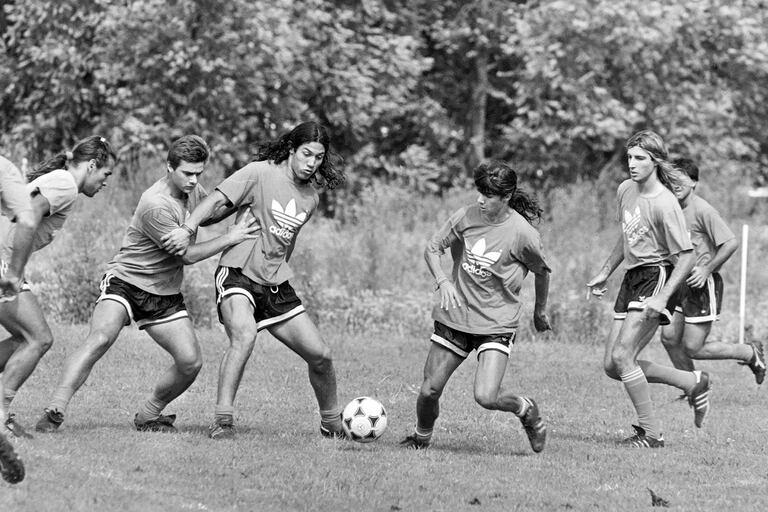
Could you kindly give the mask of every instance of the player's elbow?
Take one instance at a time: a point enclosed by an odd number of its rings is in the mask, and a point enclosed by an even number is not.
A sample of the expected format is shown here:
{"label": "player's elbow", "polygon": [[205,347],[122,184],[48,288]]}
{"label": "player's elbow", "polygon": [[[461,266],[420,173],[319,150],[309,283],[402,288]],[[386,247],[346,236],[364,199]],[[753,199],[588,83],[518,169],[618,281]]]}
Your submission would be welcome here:
{"label": "player's elbow", "polygon": [[27,211],[23,211],[18,213],[16,217],[16,223],[19,228],[34,229],[36,228],[38,223],[33,211],[29,210]]}

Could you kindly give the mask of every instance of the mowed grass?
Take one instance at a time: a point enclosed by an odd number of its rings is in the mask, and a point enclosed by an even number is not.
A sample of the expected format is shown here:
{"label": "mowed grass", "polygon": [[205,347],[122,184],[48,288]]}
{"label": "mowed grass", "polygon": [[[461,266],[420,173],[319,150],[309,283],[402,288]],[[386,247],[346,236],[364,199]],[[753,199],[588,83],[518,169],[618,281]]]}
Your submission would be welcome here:
{"label": "mowed grass", "polygon": [[[368,394],[383,402],[389,414],[389,429],[378,442],[367,445],[321,438],[318,431],[319,417],[302,360],[266,334],[258,341],[238,394],[236,417],[238,436],[234,441],[211,441],[205,435],[215,400],[216,370],[227,340],[221,329],[199,330],[206,363],[195,385],[166,411],[179,414],[180,434],[137,433],[131,425],[135,410],[170,359],[142,332],[127,328],[72,403],[63,428],[57,433],[14,442],[28,469],[25,481],[16,486],[0,483],[0,511],[93,510],[105,511],[234,510],[279,511],[644,510],[651,506],[650,488],[677,510],[764,510],[767,482],[768,389],[756,387],[750,371],[731,362],[704,362],[700,366],[715,373],[713,408],[702,430],[694,428],[691,411],[673,389],[653,385],[652,393],[663,421],[667,447],[660,450],[631,450],[615,446],[615,442],[628,434],[634,414],[622,386],[602,375],[600,346],[562,343],[547,337],[520,340],[511,357],[504,385],[538,400],[549,427],[548,445],[542,454],[533,454],[518,420],[509,414],[483,410],[473,401],[472,384],[476,363],[472,357],[456,372],[443,398],[433,446],[428,451],[405,451],[397,443],[412,430],[416,395],[428,344],[428,324],[422,337],[409,339],[372,331],[358,336],[325,334],[334,349],[341,401]],[[64,356],[83,340],[87,327],[55,325],[56,343],[17,397],[13,409],[21,423],[32,429],[56,382]],[[666,360],[656,340],[650,350],[651,359]]]}

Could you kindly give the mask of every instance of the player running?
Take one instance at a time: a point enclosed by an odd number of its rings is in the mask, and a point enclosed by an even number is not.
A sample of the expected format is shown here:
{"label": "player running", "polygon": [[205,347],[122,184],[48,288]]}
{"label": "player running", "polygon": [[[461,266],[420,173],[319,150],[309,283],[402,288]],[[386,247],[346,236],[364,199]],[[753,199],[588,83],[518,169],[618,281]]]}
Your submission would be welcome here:
{"label": "player running", "polygon": [[344,181],[343,173],[335,168],[330,158],[330,141],[325,128],[315,122],[305,122],[274,141],[261,145],[254,161],[237,171],[221,183],[192,213],[184,225],[167,236],[167,249],[182,252],[200,224],[208,219],[220,208],[228,206],[249,210],[261,228],[262,236],[255,240],[247,240],[224,251],[215,275],[219,316],[228,334],[230,344],[221,361],[214,421],[209,429],[209,437],[215,439],[233,438],[235,434],[233,418],[235,397],[247,361],[253,349],[258,332],[264,328],[307,362],[310,382],[316,395],[321,417],[321,433],[325,436],[343,437],[337,394],[335,373],[330,350],[288,281],[294,275],[288,264],[300,229],[310,218],[318,205],[319,197],[313,185],[335,188]]}
{"label": "player running", "polygon": [[[13,249],[9,262],[0,264],[0,301],[10,301],[15,299],[21,288],[21,277],[32,248],[35,223],[26,181],[20,170],[7,159],[0,157],[0,205],[3,214],[16,224],[13,242]],[[0,476],[10,483],[17,483],[23,480],[25,473],[23,464],[4,434],[0,431]],[[0,399],[0,424],[4,424],[7,416],[4,403]],[[0,381],[0,396],[4,396],[2,381]]]}
{"label": "player running", "polygon": [[[30,172],[27,192],[31,199],[33,229],[27,233],[33,238],[32,251],[37,251],[50,244],[72,210],[80,193],[92,198],[105,184],[112,171],[108,165],[115,156],[110,145],[103,137],[91,136],[77,143],[72,150],[58,154]],[[19,285],[20,292],[15,301],[0,303],[0,323],[12,336],[0,342],[0,369],[4,391],[3,396],[4,410],[8,410],[20,386],[24,383],[53,342],[53,337],[39,304],[29,285],[22,278]],[[0,254],[2,261],[12,260],[18,238],[15,231],[19,227],[12,225],[10,238],[4,241]],[[14,436],[30,437],[16,421],[13,414],[8,414],[4,425]]]}
{"label": "player running", "polygon": [[737,239],[715,208],[697,194],[695,190],[699,180],[699,170],[693,160],[682,158],[672,161],[675,167],[673,191],[682,207],[696,255],[696,263],[689,277],[681,286],[681,304],[675,310],[671,323],[662,327],[661,339],[675,368],[691,371],[695,369],[693,359],[735,359],[748,366],[753,373],[757,384],[761,384],[765,378],[766,368],[761,343],[737,344],[718,341],[706,341],[714,321],[719,319],[723,293],[723,281],[719,273],[720,268],[731,257],[738,247]]}
{"label": "player running", "polygon": [[621,443],[629,447],[656,448],[665,446],[660,423],[653,409],[648,382],[657,382],[675,386],[685,391],[694,410],[694,424],[700,428],[709,407],[710,376],[705,372],[682,371],[637,358],[659,326],[668,324],[679,301],[678,287],[690,273],[694,263],[694,254],[681,208],[671,190],[670,175],[672,168],[664,142],[658,134],[645,129],[630,137],[626,145],[630,178],[621,183],[617,191],[618,215],[622,232],[612,252],[598,274],[586,284],[597,298],[605,293],[606,281],[623,260],[626,264],[626,271],[615,305],[614,323],[605,347],[604,370],[609,377],[622,382],[637,412],[639,425],[632,425],[636,433]]}
{"label": "player running", "polygon": [[[479,194],[476,203],[457,210],[430,239],[424,254],[429,269],[435,280],[440,296],[440,303],[433,308],[434,330],[424,369],[424,378],[416,403],[417,420],[414,432],[399,443],[407,448],[420,449],[430,446],[434,426],[439,414],[439,400],[450,377],[473,350],[477,350],[478,365],[475,373],[474,392],[475,400],[485,409],[511,412],[520,419],[534,452],[541,452],[545,447],[546,427],[534,399],[516,394],[501,385],[521,315],[519,294],[523,281],[529,271],[535,274],[535,303],[533,317],[536,331],[551,329],[546,313],[550,270],[543,257],[539,233],[531,224],[532,219],[540,219],[542,211],[535,199],[518,189],[516,172],[503,162],[490,162],[479,165],[474,172],[474,181]],[[442,271],[439,257],[450,247],[454,270],[450,278]]]}
{"label": "player running", "polygon": [[70,355],[65,364],[61,380],[35,429],[40,432],[54,432],[62,424],[67,406],[75,393],[85,382],[95,364],[115,342],[123,327],[133,321],[173,357],[173,364],[161,377],[147,401],[141,406],[134,419],[135,428],[140,431],[177,432],[173,425],[176,415],[162,415],[165,407],[184,392],[194,381],[202,365],[201,351],[181,293],[184,265],[200,261],[242,241],[255,238],[256,227],[249,226],[244,217],[224,234],[210,240],[190,244],[183,256],[173,255],[162,248],[161,238],[184,223],[188,214],[207,194],[198,181],[208,161],[209,148],[202,138],[189,134],[173,142],[168,152],[166,175],[155,183],[142,194],[117,255],[111,261],[101,283],[101,294],[93,311],[89,333],[83,345]]}

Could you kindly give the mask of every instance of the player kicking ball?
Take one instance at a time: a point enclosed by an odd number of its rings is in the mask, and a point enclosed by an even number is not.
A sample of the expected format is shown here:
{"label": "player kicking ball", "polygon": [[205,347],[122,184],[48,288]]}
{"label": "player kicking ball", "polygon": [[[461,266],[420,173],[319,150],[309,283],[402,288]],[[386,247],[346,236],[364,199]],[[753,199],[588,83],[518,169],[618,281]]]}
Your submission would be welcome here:
{"label": "player kicking ball", "polygon": [[693,360],[709,359],[714,360],[731,359],[739,361],[750,368],[758,385],[763,383],[766,372],[762,343],[738,344],[716,341],[706,341],[714,321],[719,319],[723,293],[723,281],[719,273],[720,268],[734,253],[738,246],[736,238],[716,209],[696,193],[696,187],[699,181],[699,169],[692,160],[682,158],[673,160],[675,180],[673,191],[682,208],[696,254],[696,263],[691,273],[681,287],[681,305],[676,309],[670,324],[662,327],[661,340],[676,368],[689,371],[695,370]]}
{"label": "player kicking ball", "polygon": [[[477,351],[478,364],[474,384],[475,401],[485,409],[511,412],[520,420],[534,452],[541,452],[545,446],[546,428],[537,405],[532,398],[517,395],[502,385],[511,347],[514,342],[521,315],[520,290],[528,271],[535,274],[534,326],[538,332],[551,329],[546,313],[550,269],[544,260],[539,233],[531,224],[532,220],[540,218],[542,212],[535,199],[519,190],[515,171],[503,162],[490,162],[476,167],[473,180],[479,193],[476,203],[457,210],[430,239],[424,254],[428,267],[435,280],[440,296],[440,304],[433,308],[434,332],[424,369],[424,378],[416,403],[417,420],[414,432],[401,441],[402,446],[413,449],[427,448],[431,442],[434,426],[439,414],[439,400],[450,377],[473,350]],[[453,270],[450,279],[442,270],[439,257],[449,248],[453,259]]]}
{"label": "player kicking ball", "polygon": [[235,224],[225,234],[197,244],[194,239],[183,255],[173,255],[162,248],[161,237],[184,224],[188,214],[207,194],[197,181],[205,168],[210,153],[207,144],[198,136],[186,135],[173,142],[168,153],[166,176],[156,182],[142,194],[119,251],[111,262],[101,282],[101,293],[92,315],[89,333],[84,343],[67,359],[60,382],[36,427],[37,432],[53,432],[61,426],[69,402],[88,377],[94,365],[114,343],[123,327],[135,321],[139,329],[144,330],[173,358],[173,365],[161,376],[148,400],[140,408],[134,419],[135,428],[140,431],[175,432],[175,415],[162,415],[166,406],[185,391],[194,381],[202,365],[201,351],[180,291],[184,265],[200,261],[244,240],[256,238],[256,229],[243,219]]}

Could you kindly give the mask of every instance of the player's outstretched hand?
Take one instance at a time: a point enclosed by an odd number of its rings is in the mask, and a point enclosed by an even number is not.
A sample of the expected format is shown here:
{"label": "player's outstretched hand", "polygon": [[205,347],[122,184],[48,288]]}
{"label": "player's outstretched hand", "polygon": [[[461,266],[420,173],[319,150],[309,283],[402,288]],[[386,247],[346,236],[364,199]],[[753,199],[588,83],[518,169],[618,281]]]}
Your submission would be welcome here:
{"label": "player's outstretched hand", "polygon": [[173,230],[161,238],[161,241],[163,245],[163,249],[172,254],[180,256],[186,252],[191,240],[191,234],[187,229],[180,227]]}
{"label": "player's outstretched hand", "polygon": [[588,281],[586,285],[588,289],[587,296],[588,300],[591,296],[595,297],[600,300],[607,290],[606,281],[607,283],[608,276],[601,272]]}
{"label": "player's outstretched hand", "polygon": [[234,245],[248,239],[254,239],[258,237],[261,228],[257,223],[256,219],[249,215],[245,215],[228,229],[228,234]]}
{"label": "player's outstretched hand", "polygon": [[545,311],[534,310],[533,320],[535,329],[539,332],[543,332],[549,330],[553,330],[549,320],[548,316]]}
{"label": "player's outstretched hand", "polygon": [[449,307],[454,308],[461,307],[462,303],[459,295],[453,283],[449,281],[445,281],[440,284],[439,288],[441,300],[440,307],[448,311]]}

